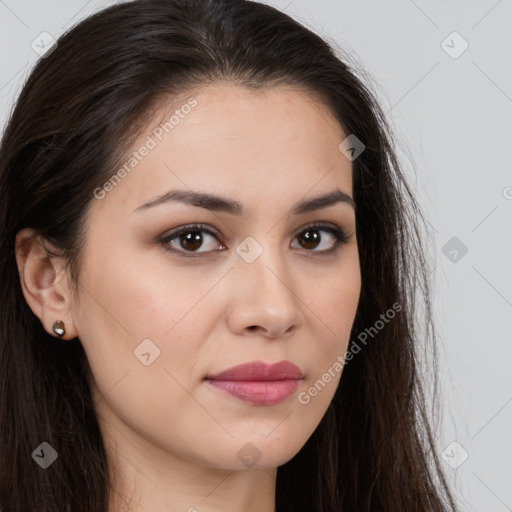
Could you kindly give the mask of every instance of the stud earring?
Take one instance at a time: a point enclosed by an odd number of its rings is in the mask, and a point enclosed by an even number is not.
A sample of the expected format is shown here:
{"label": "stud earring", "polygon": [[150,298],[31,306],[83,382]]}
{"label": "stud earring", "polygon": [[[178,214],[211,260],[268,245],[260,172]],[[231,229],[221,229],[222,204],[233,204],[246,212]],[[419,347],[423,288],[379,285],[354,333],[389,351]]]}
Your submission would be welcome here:
{"label": "stud earring", "polygon": [[58,320],[53,324],[52,329],[53,332],[56,336],[61,337],[65,334],[65,329],[64,322],[60,320]]}

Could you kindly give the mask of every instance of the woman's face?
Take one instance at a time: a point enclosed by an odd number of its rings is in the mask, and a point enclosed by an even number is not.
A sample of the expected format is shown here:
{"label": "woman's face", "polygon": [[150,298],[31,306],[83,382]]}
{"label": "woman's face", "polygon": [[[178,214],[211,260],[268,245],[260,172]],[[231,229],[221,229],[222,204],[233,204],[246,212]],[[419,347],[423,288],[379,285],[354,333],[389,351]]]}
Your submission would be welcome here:
{"label": "woman's face", "polygon": [[[77,303],[72,304],[71,321],[86,351],[94,379],[92,387],[103,433],[129,458],[150,456],[153,463],[176,460],[212,468],[239,469],[277,467],[293,457],[316,429],[332,399],[341,375],[339,359],[346,352],[360,294],[360,270],[355,231],[355,212],[349,201],[311,202],[314,198],[339,193],[352,197],[352,164],[338,148],[346,136],[329,110],[306,93],[282,87],[256,92],[230,84],[209,86],[167,112],[160,112],[126,158],[127,165],[92,199]],[[253,382],[270,376],[236,375],[212,382],[206,378],[247,362],[276,363],[290,361],[301,373],[294,376],[278,365],[274,382]],[[336,244],[336,229],[346,233],[347,242]],[[172,191],[175,199],[156,201]],[[177,236],[176,229],[200,223],[187,229]]]}

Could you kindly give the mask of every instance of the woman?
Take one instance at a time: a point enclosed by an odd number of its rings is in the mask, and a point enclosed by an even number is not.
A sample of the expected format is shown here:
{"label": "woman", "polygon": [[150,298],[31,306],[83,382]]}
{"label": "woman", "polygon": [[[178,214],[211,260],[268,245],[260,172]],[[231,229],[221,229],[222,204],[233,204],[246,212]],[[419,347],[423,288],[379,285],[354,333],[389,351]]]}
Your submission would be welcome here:
{"label": "woman", "polygon": [[33,510],[102,512],[179,510],[198,511],[444,511],[457,509],[439,464],[417,368],[418,337],[415,319],[417,286],[423,291],[427,332],[435,362],[428,276],[418,225],[421,214],[399,168],[386,120],[372,94],[326,42],[275,8],[244,0],[148,0],[117,4],[77,24],[36,66],[23,89],[6,128],[0,148],[2,293],[0,370],[1,458],[0,508],[5,512]]}

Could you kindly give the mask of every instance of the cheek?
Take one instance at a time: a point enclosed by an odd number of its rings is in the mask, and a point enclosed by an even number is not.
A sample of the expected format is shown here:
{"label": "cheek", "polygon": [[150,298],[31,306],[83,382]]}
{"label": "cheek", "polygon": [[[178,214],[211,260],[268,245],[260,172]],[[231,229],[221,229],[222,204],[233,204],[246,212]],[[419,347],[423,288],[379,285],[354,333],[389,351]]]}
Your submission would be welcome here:
{"label": "cheek", "polygon": [[[155,258],[137,256],[128,257],[129,250],[121,262],[120,255],[111,250],[89,261],[101,261],[101,265],[89,264],[81,275],[82,293],[77,328],[100,391],[108,390],[126,374],[131,371],[130,381],[135,373],[145,368],[144,362],[150,362],[147,368],[158,369],[158,374],[170,379],[164,368],[178,375],[189,375],[197,357],[198,350],[208,331],[204,308],[213,308],[210,300],[202,300],[215,280],[204,277],[191,282],[190,275],[176,268],[155,265]],[[151,388],[162,384],[159,379],[153,382],[143,380]],[[144,380],[156,371],[152,371],[136,377]]]}
{"label": "cheek", "polygon": [[[212,284],[205,278],[199,288],[190,286],[178,269],[162,278],[161,272],[139,260],[128,261],[126,257],[122,265],[116,264],[116,259],[104,257],[102,267],[83,273],[83,294],[79,329],[79,334],[89,362],[94,380],[95,400],[101,413],[106,417],[111,417],[107,410],[111,409],[121,421],[147,438],[155,436],[154,440],[164,444],[172,431],[174,437],[190,431],[191,423],[204,424],[205,419],[187,391],[190,381],[194,381],[199,348],[207,334],[208,328],[204,321],[204,308],[213,307],[210,301],[200,301]],[[177,415],[175,411],[187,411],[187,414]]]}
{"label": "cheek", "polygon": [[99,263],[90,266],[82,277],[85,299],[89,306],[89,313],[97,314],[105,324],[110,325],[134,340],[139,338],[152,337],[162,338],[194,309],[211,286],[214,279],[209,279],[198,271],[196,275],[166,261],[165,256],[155,254],[155,250],[142,251],[131,246],[116,253],[114,246],[93,258]]}
{"label": "cheek", "polygon": [[360,296],[361,284],[359,269],[355,267],[349,272],[339,273],[338,278],[333,272],[333,277],[316,282],[316,286],[312,287],[313,291],[308,293],[309,299],[307,303],[313,324],[318,326],[319,330],[324,331],[321,336],[316,336],[317,340],[327,343],[328,353],[338,349],[348,343]]}
{"label": "cheek", "polygon": [[358,265],[351,265],[349,271],[347,266],[343,272],[337,273],[333,272],[330,280],[317,281],[317,286],[309,296],[308,307],[309,323],[312,327],[312,334],[311,339],[315,346],[310,348],[310,361],[314,368],[304,385],[302,392],[299,396],[299,401],[304,410],[316,418],[323,416],[338,387],[343,372],[345,355],[348,347],[359,300],[361,283]]}

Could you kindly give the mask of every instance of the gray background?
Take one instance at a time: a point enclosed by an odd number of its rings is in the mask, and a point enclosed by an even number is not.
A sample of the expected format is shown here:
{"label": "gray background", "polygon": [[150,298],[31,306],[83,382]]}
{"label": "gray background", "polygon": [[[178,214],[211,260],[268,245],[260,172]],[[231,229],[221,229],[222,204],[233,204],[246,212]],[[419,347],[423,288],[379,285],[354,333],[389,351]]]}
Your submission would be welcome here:
{"label": "gray background", "polygon": [[[429,250],[435,263],[435,304],[440,345],[441,380],[444,415],[437,447],[464,511],[501,512],[512,510],[512,373],[509,366],[511,356],[512,276],[510,269],[512,250],[512,127],[512,2],[504,0],[459,1],[393,0],[384,1],[310,0],[269,1],[344,49],[375,79],[374,88],[399,140],[402,163],[435,235],[435,246]],[[30,46],[43,30],[56,37],[80,19],[114,2],[77,0],[0,0],[0,123],[2,127],[23,82],[38,56]],[[462,54],[465,40],[469,46]]]}

